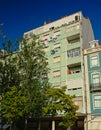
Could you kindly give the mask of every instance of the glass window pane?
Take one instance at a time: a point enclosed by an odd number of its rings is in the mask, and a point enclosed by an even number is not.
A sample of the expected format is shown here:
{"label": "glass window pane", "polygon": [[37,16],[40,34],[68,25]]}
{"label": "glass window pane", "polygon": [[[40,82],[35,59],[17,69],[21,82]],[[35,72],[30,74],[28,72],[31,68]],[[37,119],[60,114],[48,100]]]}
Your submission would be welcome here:
{"label": "glass window pane", "polygon": [[69,51],[67,51],[67,54],[68,58],[72,58],[75,57],[80,56],[80,48],[75,48],[77,49],[73,49]]}
{"label": "glass window pane", "polygon": [[92,77],[92,81],[94,85],[94,86],[99,84],[100,80],[100,76],[99,73],[97,74],[93,74]]}
{"label": "glass window pane", "polygon": [[91,59],[91,66],[95,66],[98,65],[98,56],[96,55],[97,56],[92,56]]}
{"label": "glass window pane", "polygon": [[101,108],[101,95],[95,95],[94,98],[94,107],[97,108]]}

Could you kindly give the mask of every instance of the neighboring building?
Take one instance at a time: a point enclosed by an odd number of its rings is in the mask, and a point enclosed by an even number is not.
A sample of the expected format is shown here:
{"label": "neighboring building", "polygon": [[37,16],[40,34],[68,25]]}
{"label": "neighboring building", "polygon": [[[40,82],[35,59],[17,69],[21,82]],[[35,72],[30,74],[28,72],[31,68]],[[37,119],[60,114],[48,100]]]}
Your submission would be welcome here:
{"label": "neighboring building", "polygon": [[[28,32],[24,33],[25,38],[29,40],[33,34],[34,34],[40,37],[39,38],[38,40],[42,40],[40,41],[45,44],[45,46],[44,50],[48,59],[47,61],[48,63],[48,67],[50,68],[50,72],[48,75],[49,81],[52,85],[54,87],[60,87],[66,85],[67,87],[67,93],[71,94],[72,95],[76,95],[76,98],[74,99],[75,105],[76,103],[79,107],[79,111],[78,109],[79,114],[85,118],[84,115],[86,114],[85,91],[85,86],[84,67],[84,63],[83,50],[89,47],[89,41],[95,40],[94,39],[94,37],[92,27],[89,19],[84,17],[82,14],[82,12],[78,12],[69,16],[66,16],[58,20],[44,25],[38,28],[32,30]],[[81,126],[82,128],[80,129],[83,129],[83,126]]]}
{"label": "neighboring building", "polygon": [[0,58],[3,54],[2,50],[1,49],[0,52]]}
{"label": "neighboring building", "polygon": [[5,54],[6,54],[8,53],[4,50],[0,50],[0,58]]}
{"label": "neighboring building", "polygon": [[85,72],[86,94],[87,111],[87,122],[88,130],[101,130],[101,46],[98,40],[94,40],[90,42],[89,41],[90,47],[84,50]]}

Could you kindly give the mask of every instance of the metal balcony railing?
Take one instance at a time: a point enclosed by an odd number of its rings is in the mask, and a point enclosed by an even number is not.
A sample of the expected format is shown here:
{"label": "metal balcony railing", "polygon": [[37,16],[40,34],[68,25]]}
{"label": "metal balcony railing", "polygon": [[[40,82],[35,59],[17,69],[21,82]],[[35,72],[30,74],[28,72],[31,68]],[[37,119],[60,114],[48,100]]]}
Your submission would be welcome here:
{"label": "metal balcony railing", "polygon": [[90,91],[93,92],[101,91],[101,83],[92,83],[90,86]]}

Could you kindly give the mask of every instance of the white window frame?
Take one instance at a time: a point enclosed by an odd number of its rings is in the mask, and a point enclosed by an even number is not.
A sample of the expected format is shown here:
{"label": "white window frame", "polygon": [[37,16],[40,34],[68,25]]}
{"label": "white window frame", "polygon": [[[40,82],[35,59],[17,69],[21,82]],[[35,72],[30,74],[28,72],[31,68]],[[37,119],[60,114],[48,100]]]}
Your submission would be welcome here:
{"label": "white window frame", "polygon": [[[101,92],[100,94],[96,94],[96,95],[94,93],[93,98],[93,108],[96,109],[101,109]],[[96,97],[96,100],[95,98]],[[98,97],[99,97],[99,98],[98,99]]]}
{"label": "white window frame", "polygon": [[99,66],[99,57],[97,53],[96,55],[94,55],[90,56],[90,66],[92,67]]}
{"label": "white window frame", "polygon": [[81,55],[80,48],[77,48],[67,51],[67,54],[68,58],[73,58],[77,57]]}
{"label": "white window frame", "polygon": [[[100,83],[100,72],[94,72],[96,73],[92,73],[91,79],[92,78],[91,80],[93,85],[95,84],[94,88],[95,86],[96,88],[96,85]],[[93,77],[94,75],[97,76],[98,74],[98,79],[96,76],[95,78]]]}

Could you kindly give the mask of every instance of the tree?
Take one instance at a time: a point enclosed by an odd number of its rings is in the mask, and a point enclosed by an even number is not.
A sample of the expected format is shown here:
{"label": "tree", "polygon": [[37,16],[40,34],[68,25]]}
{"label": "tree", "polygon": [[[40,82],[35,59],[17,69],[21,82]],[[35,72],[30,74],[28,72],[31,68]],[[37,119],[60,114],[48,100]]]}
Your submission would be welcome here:
{"label": "tree", "polygon": [[10,87],[13,86],[19,86],[20,81],[19,77],[20,79],[20,77],[17,67],[15,63],[17,59],[15,58],[13,54],[8,54],[3,56],[2,55],[0,62],[0,67],[1,65],[0,70],[0,92],[3,94],[1,95],[5,94],[5,93],[8,89],[9,85]]}
{"label": "tree", "polygon": [[[0,30],[0,48],[1,46],[0,53],[0,94],[2,95],[6,92],[8,87],[11,86],[18,86],[19,82],[19,72],[16,65],[17,60],[16,55],[17,54],[13,53],[12,48],[12,44],[11,40],[9,40],[3,32],[3,31]],[[0,27],[2,27],[2,24],[0,24]]]}
{"label": "tree", "polygon": [[48,70],[47,67],[46,59],[44,50],[44,46],[40,41],[36,42],[36,40],[39,38],[35,36],[33,36],[29,44],[26,39],[23,39],[21,43],[20,44],[20,50],[17,56],[18,56],[18,65],[17,65],[20,71],[21,82],[20,86],[23,91],[28,99],[29,101],[27,105],[29,106],[29,110],[28,115],[32,117],[38,117],[42,115],[42,107],[44,103],[45,91],[49,86],[48,82],[46,81],[49,81],[44,79],[44,75],[46,75]]}
{"label": "tree", "polygon": [[28,109],[27,105],[26,105],[28,101],[27,99],[21,90],[20,91],[17,87],[13,86],[14,87],[9,87],[9,89],[5,94],[3,97],[3,99],[1,103],[2,103],[2,109],[1,109],[3,117],[7,119],[8,119],[8,123],[12,124],[11,125],[11,126],[22,117],[24,116],[24,115],[28,110]]}
{"label": "tree", "polygon": [[[44,46],[38,42],[36,42],[36,38],[34,35],[30,43],[25,39],[23,38],[21,42],[19,42],[20,44],[20,50],[15,53],[13,53],[10,51],[8,51],[7,56],[3,55],[0,61],[1,66],[0,71],[1,71],[0,80],[0,88],[2,91],[2,113],[3,117],[8,118],[8,121],[13,122],[13,124],[17,124],[15,123],[20,119],[22,119],[20,117],[24,118],[33,117],[38,117],[42,116],[42,108],[44,103],[45,95],[47,88],[49,88],[49,84],[48,84],[47,80],[44,79],[44,74],[45,76],[48,70],[47,67],[47,65],[44,51],[43,50]],[[20,103],[21,102],[25,105],[21,105]],[[18,96],[17,94],[17,93],[21,93]],[[28,109],[24,109],[27,108],[24,106],[27,106]],[[13,101],[15,102],[13,104],[12,100]],[[9,102],[9,103],[6,102],[10,101]],[[22,96],[21,94],[22,91]],[[24,101],[23,99],[24,97]],[[20,110],[19,108],[20,106]]]}
{"label": "tree", "polygon": [[[23,104],[22,95],[18,95],[17,96],[17,92],[19,94],[19,91],[21,94],[21,90],[18,91],[18,90],[20,83],[21,79],[20,81],[20,74],[18,68],[16,64],[17,60],[16,53],[11,52],[10,47],[10,42],[12,41],[8,40],[5,42],[6,46],[4,44],[3,47],[4,47],[1,54],[0,61],[0,95],[2,98],[1,103],[1,107],[2,121],[3,119],[3,118],[7,120],[8,120],[8,122],[12,124],[16,122],[18,120],[18,116],[20,118],[22,116],[23,116],[25,111],[22,111],[27,107],[23,105],[22,106],[20,105],[21,108],[19,110],[19,105],[15,105],[15,107],[12,103],[18,104],[18,102],[22,102]],[[22,115],[20,115],[18,114],[22,113]],[[15,89],[16,87],[16,91]],[[16,97],[18,96],[18,98]],[[12,110],[11,108],[12,106]],[[10,96],[11,95],[13,96]],[[12,102],[13,101],[15,102]],[[25,102],[24,103],[25,105]],[[15,118],[17,119],[14,119]]]}
{"label": "tree", "polygon": [[76,110],[79,108],[73,103],[72,98],[73,100],[74,96],[69,96],[71,95],[66,94],[66,87],[61,87],[63,88],[53,88],[49,89],[46,95],[47,99],[46,97],[47,100],[46,105],[43,109],[44,113],[44,115],[49,116],[55,117],[56,116],[61,115],[63,117],[63,121],[60,122],[59,125],[67,127],[71,127],[74,123],[76,119]]}

